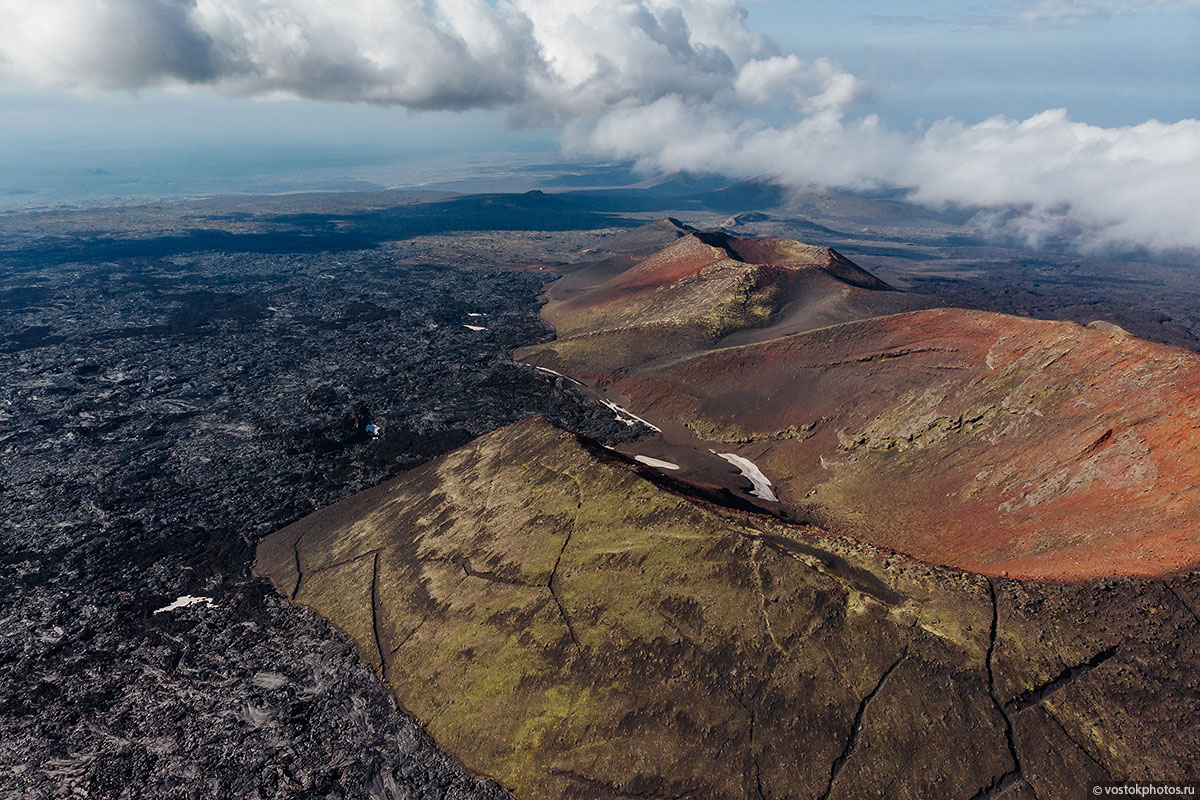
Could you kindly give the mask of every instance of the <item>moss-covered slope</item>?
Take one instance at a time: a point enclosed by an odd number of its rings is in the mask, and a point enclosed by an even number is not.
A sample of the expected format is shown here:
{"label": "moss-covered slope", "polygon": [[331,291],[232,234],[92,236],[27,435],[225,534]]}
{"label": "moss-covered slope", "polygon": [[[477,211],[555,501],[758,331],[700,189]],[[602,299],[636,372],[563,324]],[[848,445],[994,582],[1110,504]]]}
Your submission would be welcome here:
{"label": "moss-covered slope", "polygon": [[1200,699],[1196,582],[1132,582],[1066,587],[1008,582],[929,566],[805,528],[710,505],[609,451],[534,419],[496,432],[394,480],[316,514],[267,538],[260,546],[257,572],[343,629],[389,684],[400,702],[473,771],[495,777],[523,800],[646,797],[753,798],[970,797],[983,790],[1015,797],[1067,797],[1089,778],[1199,777],[1195,754],[1200,747]]}

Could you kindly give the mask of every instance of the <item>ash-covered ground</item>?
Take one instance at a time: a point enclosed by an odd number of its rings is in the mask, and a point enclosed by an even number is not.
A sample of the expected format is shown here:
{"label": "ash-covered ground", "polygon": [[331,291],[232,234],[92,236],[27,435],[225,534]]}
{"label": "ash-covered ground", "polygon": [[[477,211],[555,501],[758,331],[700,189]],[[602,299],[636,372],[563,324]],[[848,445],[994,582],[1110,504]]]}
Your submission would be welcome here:
{"label": "ash-covered ground", "polygon": [[[285,798],[289,797],[478,798],[505,796],[498,786],[468,776],[405,716],[339,633],[248,576],[257,539],[317,509],[509,422],[536,414],[611,442],[633,434],[610,411],[507,357],[513,348],[552,336],[537,316],[540,289],[552,273],[419,264],[419,241],[408,241],[403,262],[390,246],[289,253],[188,251],[150,255],[105,251],[100,263],[63,259],[42,241],[0,256],[0,754],[0,798]],[[185,594],[212,600],[155,613]],[[560,234],[563,251],[576,249],[582,234]]]}

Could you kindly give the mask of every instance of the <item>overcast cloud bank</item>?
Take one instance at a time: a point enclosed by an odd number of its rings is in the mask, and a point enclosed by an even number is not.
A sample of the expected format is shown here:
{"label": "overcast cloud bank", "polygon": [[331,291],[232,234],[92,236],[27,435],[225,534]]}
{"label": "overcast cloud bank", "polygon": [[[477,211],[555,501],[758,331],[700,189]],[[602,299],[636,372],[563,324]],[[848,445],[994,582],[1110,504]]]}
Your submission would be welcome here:
{"label": "overcast cloud bank", "polygon": [[[0,0],[0,71],[38,84],[95,89],[131,89],[163,85],[201,85],[234,95],[283,96],[401,106],[415,110],[503,109],[516,125],[560,125],[571,148],[607,157],[636,159],[649,168],[724,172],[735,177],[768,175],[789,183],[863,188],[883,185],[908,187],[915,202],[1019,209],[992,215],[992,221],[1033,244],[1049,231],[1075,233],[1081,246],[1200,247],[1194,209],[1200,208],[1200,120],[1105,128],[1074,122],[1060,109],[1022,120],[995,118],[970,126],[949,118],[916,131],[893,131],[873,116],[855,117],[852,109],[870,88],[830,60],[784,53],[767,37],[748,28],[744,11],[728,0],[501,0],[495,8],[482,0],[18,0]],[[1121,3],[1096,0],[1037,0],[1009,4],[1013,14],[1067,20],[1168,3]]]}

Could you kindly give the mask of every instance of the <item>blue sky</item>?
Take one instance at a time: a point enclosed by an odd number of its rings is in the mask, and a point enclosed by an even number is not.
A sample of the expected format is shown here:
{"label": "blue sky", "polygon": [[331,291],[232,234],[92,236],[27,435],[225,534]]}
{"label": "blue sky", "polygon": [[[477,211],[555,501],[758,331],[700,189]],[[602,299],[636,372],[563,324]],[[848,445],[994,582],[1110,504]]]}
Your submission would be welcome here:
{"label": "blue sky", "polygon": [[[961,18],[973,4],[938,2],[837,2],[833,0],[783,0],[748,4],[750,26],[769,32],[785,48],[808,56],[830,55],[871,83],[875,91],[872,106],[896,125],[951,116],[972,122],[999,113],[1022,118],[1051,107],[1067,107],[1073,118],[1106,126],[1135,124],[1150,118],[1171,121],[1200,116],[1200,7],[1157,8],[1065,25],[1009,27],[964,24]],[[927,18],[927,22],[905,21],[906,17]]]}

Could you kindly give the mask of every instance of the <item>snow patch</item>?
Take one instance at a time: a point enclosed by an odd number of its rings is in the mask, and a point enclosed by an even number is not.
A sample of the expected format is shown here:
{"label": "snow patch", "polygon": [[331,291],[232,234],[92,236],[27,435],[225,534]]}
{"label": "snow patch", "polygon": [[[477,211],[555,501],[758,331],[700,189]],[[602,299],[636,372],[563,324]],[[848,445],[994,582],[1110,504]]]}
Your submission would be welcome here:
{"label": "snow patch", "polygon": [[482,331],[486,330],[486,327],[479,326],[468,324],[464,324],[463,328],[464,327],[469,329],[473,331]]}
{"label": "snow patch", "polygon": [[635,455],[634,460],[646,465],[660,469],[675,470],[681,469],[679,465],[666,461],[643,455]]}
{"label": "snow patch", "polygon": [[193,606],[203,604],[209,607],[214,607],[213,598],[200,596],[183,595],[170,604],[156,610],[155,614],[174,611],[179,609]]}
{"label": "snow patch", "polygon": [[754,487],[750,494],[770,502],[779,502],[772,489],[772,483],[752,461],[733,453],[717,453],[710,451],[737,467],[743,476],[749,480]]}
{"label": "snow patch", "polygon": [[630,427],[634,427],[638,423],[642,424],[656,432],[661,434],[661,429],[655,426],[625,409],[607,400],[601,400],[602,403],[616,414],[616,418]]}

